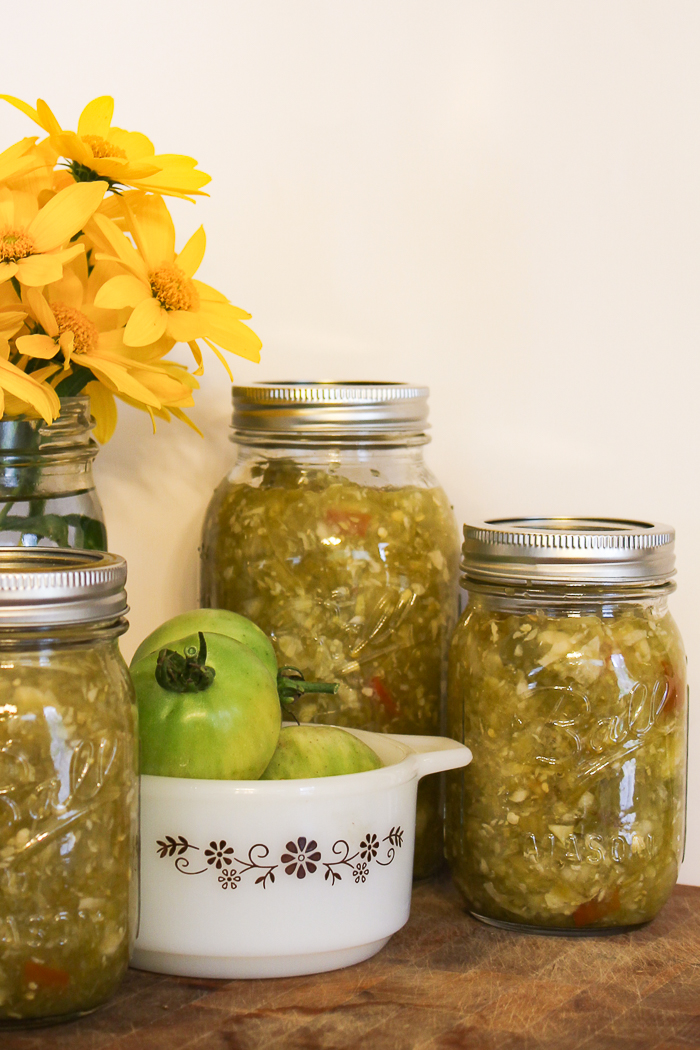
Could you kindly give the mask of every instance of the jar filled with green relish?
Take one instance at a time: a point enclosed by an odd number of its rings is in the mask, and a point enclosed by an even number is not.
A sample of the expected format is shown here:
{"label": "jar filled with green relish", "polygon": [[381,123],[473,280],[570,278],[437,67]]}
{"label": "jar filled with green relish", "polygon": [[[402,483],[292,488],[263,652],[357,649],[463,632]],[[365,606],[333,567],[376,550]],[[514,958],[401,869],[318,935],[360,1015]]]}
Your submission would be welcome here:
{"label": "jar filled with green relish", "polygon": [[136,708],[129,672],[119,652],[118,637],[126,630],[125,561],[116,555],[64,549],[1,548],[0,553],[0,903],[0,1028],[24,1027],[68,1020],[94,1010],[112,994],[126,972],[137,918],[137,866],[138,798]]}
{"label": "jar filled with green relish", "polygon": [[627,931],[651,921],[671,894],[683,855],[685,833],[687,718],[686,661],[680,634],[666,607],[674,573],[674,529],[657,524],[597,519],[517,519],[464,526],[463,567],[466,606],[451,642],[449,666],[448,733],[473,749],[473,764],[448,778],[446,850],[454,879],[472,915],[495,925],[573,934]]}
{"label": "jar filled with green relish", "polygon": [[[451,505],[423,460],[423,448],[427,441],[427,389],[397,384],[272,383],[234,389],[233,439],[238,447],[237,464],[217,488],[206,515],[202,546],[201,605],[225,608],[247,616],[271,636],[280,664],[296,666],[311,680],[339,683],[338,694],[307,694],[294,706],[297,719],[385,732],[433,734],[443,730],[447,647],[457,612],[459,541]],[[414,874],[424,876],[439,868],[443,857],[440,778],[430,776],[420,784]]]}

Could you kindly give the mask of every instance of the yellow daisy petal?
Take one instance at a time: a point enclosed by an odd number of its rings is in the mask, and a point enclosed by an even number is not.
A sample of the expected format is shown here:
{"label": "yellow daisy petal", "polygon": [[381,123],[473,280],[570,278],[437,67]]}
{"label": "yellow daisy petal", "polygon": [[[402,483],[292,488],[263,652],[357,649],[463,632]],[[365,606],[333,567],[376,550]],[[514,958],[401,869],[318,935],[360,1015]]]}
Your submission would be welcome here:
{"label": "yellow daisy petal", "polygon": [[226,304],[203,302],[198,313],[205,323],[204,334],[211,340],[228,351],[244,357],[255,362],[259,362],[262,343],[258,336],[249,328],[240,321],[238,308]]}
{"label": "yellow daisy petal", "polygon": [[5,180],[27,174],[43,165],[43,159],[39,151],[33,148],[36,138],[24,138],[0,154],[0,180]]}
{"label": "yellow daisy petal", "polygon": [[[84,282],[74,268],[65,266],[64,261],[64,271],[61,280],[51,284],[46,291],[49,302],[60,302],[77,309],[81,308],[85,292]],[[86,255],[84,251],[76,259],[76,264],[86,261]],[[87,275],[85,275],[85,284],[87,279]]]}
{"label": "yellow daisy petal", "polygon": [[199,267],[205,254],[206,241],[205,229],[201,226],[190,238],[175,260],[176,265],[185,273],[188,278],[192,278]]}
{"label": "yellow daisy petal", "polygon": [[35,288],[28,288],[26,292],[26,300],[36,319],[47,334],[49,336],[56,338],[60,332],[54,315],[47,301],[41,293]]}
{"label": "yellow daisy petal", "polygon": [[85,245],[82,243],[76,243],[65,249],[48,253],[45,257],[49,257],[60,262],[62,266],[64,266],[81,256],[85,255]]}
{"label": "yellow daisy petal", "polygon": [[10,263],[4,262],[0,264],[0,283],[8,281],[17,274],[18,268],[17,263]]}
{"label": "yellow daisy petal", "polygon": [[198,344],[196,341],[193,340],[188,342],[188,344],[198,367],[193,374],[198,376],[203,374],[204,370],[204,366],[202,354]]}
{"label": "yellow daisy petal", "polygon": [[114,432],[117,421],[117,408],[113,394],[99,382],[89,382],[83,390],[90,398],[91,413],[95,420],[94,436],[99,443],[104,444],[110,439]]}
{"label": "yellow daisy petal", "polygon": [[51,135],[60,133],[62,129],[59,123],[50,108],[44,100],[38,98],[37,103],[37,114],[39,122],[44,129]]}
{"label": "yellow daisy petal", "polygon": [[131,376],[129,372],[122,366],[103,358],[91,355],[80,355],[79,362],[89,368],[101,379],[106,380],[109,387],[114,389],[114,392],[124,393],[146,404],[156,408],[160,408],[160,401],[150,390]]}
{"label": "yellow daisy petal", "polygon": [[142,196],[133,206],[128,207],[129,224],[138,248],[149,270],[153,271],[163,264],[173,262],[175,255],[175,229],[166,205],[162,197],[156,195]]}
{"label": "yellow daisy petal", "polygon": [[[144,282],[148,283],[148,271],[142,259],[128,239],[119,229],[113,221],[96,212],[87,227],[87,231],[91,237],[96,229],[98,241],[103,241],[106,247],[115,254],[121,263]],[[104,256],[98,254],[97,259],[102,260]]]}
{"label": "yellow daisy petal", "polygon": [[71,362],[75,347],[75,340],[74,333],[68,330],[61,333],[58,340],[60,348],[63,352],[65,360],[65,367],[68,368]]}
{"label": "yellow daisy petal", "polygon": [[[194,279],[192,282],[201,300],[206,301],[225,303],[230,305],[226,296],[212,287],[198,280]],[[249,319],[251,315],[240,309],[240,319]]]}
{"label": "yellow daisy petal", "polygon": [[16,99],[14,95],[0,95],[0,99],[4,102],[8,102],[10,106],[13,106],[21,112],[32,121],[42,127],[44,126],[39,122],[39,114],[34,106],[30,106],[28,102],[24,102],[20,99]]}
{"label": "yellow daisy petal", "polygon": [[44,252],[60,247],[74,235],[82,229],[99,205],[108,187],[105,181],[76,183],[59,192],[39,212],[28,228],[28,234],[32,239],[37,251]]}
{"label": "yellow daisy petal", "polygon": [[93,154],[88,144],[81,139],[78,135],[73,132],[68,131],[52,136],[51,141],[60,155],[76,160],[85,166],[90,167],[93,161]]}
{"label": "yellow daisy petal", "polygon": [[132,162],[118,158],[95,158],[91,160],[88,166],[99,175],[119,183],[123,183],[134,179],[148,176],[158,172],[158,167],[146,161]]}
{"label": "yellow daisy petal", "polygon": [[46,254],[27,257],[18,261],[17,265],[17,278],[24,285],[35,287],[41,287],[61,278],[63,271],[62,263],[54,256]]}
{"label": "yellow daisy petal", "polygon": [[26,318],[26,314],[18,310],[6,309],[0,310],[0,331],[4,338],[10,338],[18,332],[22,326]]}
{"label": "yellow daisy petal", "polygon": [[182,410],[172,406],[170,410],[174,416],[193,430],[201,437],[204,436],[202,432]]}
{"label": "yellow daisy petal", "polygon": [[22,355],[36,358],[51,359],[56,355],[58,348],[55,340],[46,335],[37,334],[19,337],[16,341],[17,348]]}
{"label": "yellow daisy petal", "polygon": [[217,357],[225,368],[231,382],[233,382],[233,375],[229,364],[221,352],[215,344],[208,339],[204,338],[205,343]]}
{"label": "yellow daisy petal", "polygon": [[88,103],[81,113],[78,123],[77,132],[79,136],[94,135],[106,138],[109,131],[114,109],[114,99],[110,96],[101,96]]}
{"label": "yellow daisy petal", "polygon": [[33,121],[50,134],[55,131],[61,131],[61,126],[46,104],[39,99],[36,109],[20,99],[16,99],[14,95],[0,95],[1,99],[18,109],[30,120]]}
{"label": "yellow daisy petal", "polygon": [[178,311],[168,311],[167,316],[167,334],[177,342],[189,342],[204,335],[208,327],[200,320],[198,312]]}
{"label": "yellow daisy petal", "polygon": [[124,342],[126,346],[144,346],[156,341],[165,332],[167,324],[167,313],[154,298],[150,298],[138,304],[134,310],[124,331]]}
{"label": "yellow daisy petal", "polygon": [[135,307],[144,300],[152,298],[150,287],[133,275],[120,275],[112,278],[105,283],[96,294],[94,302],[97,308],[116,310],[126,307]]}
{"label": "yellow daisy petal", "polygon": [[15,205],[14,194],[9,194],[8,190],[8,196],[0,200],[0,223],[2,226],[11,227],[15,225]]}
{"label": "yellow daisy petal", "polygon": [[60,403],[58,397],[51,387],[40,385],[29,376],[8,362],[0,358],[0,385],[5,390],[31,405],[48,423],[52,422],[58,415],[60,411]]}
{"label": "yellow daisy petal", "polygon": [[117,127],[111,127],[106,139],[124,151],[129,158],[136,160],[143,158],[153,158],[155,152],[152,142],[144,135],[137,132],[129,132]]}
{"label": "yellow daisy petal", "polygon": [[31,373],[32,379],[41,384],[47,379],[55,375],[56,373],[61,371],[61,366],[54,363],[36,370]]}

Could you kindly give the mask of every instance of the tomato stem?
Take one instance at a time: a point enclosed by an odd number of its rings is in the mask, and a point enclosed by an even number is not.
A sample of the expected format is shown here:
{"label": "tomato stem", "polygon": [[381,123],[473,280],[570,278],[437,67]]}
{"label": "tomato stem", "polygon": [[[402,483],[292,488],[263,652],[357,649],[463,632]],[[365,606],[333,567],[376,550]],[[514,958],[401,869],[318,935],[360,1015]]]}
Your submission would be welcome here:
{"label": "tomato stem", "polygon": [[207,649],[204,634],[200,631],[198,635],[200,644],[198,653],[194,647],[187,649],[183,655],[171,649],[163,648],[158,655],[155,673],[156,681],[165,690],[178,693],[188,693],[204,691],[211,685],[215,677],[215,669],[206,665]]}
{"label": "tomato stem", "polygon": [[337,694],[339,687],[338,683],[306,682],[303,674],[298,668],[286,666],[279,669],[277,679],[278,691],[281,703],[285,706],[306,693],[318,693]]}

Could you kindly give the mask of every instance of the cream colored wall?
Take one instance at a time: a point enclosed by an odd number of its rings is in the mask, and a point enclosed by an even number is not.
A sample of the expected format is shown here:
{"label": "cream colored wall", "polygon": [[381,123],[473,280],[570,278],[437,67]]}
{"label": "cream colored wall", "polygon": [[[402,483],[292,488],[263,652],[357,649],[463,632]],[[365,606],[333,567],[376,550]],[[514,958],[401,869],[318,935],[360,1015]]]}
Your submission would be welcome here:
{"label": "cream colored wall", "polygon": [[[698,482],[699,186],[700,6],[693,0],[521,0],[225,0],[122,0],[117,4],[44,0],[3,10],[3,90],[28,99],[44,96],[67,123],[75,120],[84,100],[106,92],[117,97],[117,124],[149,132],[160,151],[191,152],[214,177],[211,200],[174,208],[183,239],[202,221],[210,239],[202,276],[252,312],[264,345],[263,364],[235,363],[237,380],[327,377],[422,381],[431,385],[433,440],[427,457],[449,491],[460,519],[517,514],[592,514],[666,520],[678,529],[679,592],[672,602],[689,651],[691,682],[698,680],[700,573]],[[218,363],[210,360],[194,416],[206,435],[203,441],[176,424],[152,436],[146,418],[124,407],[117,436],[99,456],[98,475],[113,547],[129,558],[132,629],[125,642],[126,655],[159,620],[196,603],[198,532],[209,495],[228,464],[229,385]],[[684,880],[700,884],[700,723],[694,719],[691,746],[690,826]],[[8,109],[0,110],[2,143],[30,133],[26,120]]]}

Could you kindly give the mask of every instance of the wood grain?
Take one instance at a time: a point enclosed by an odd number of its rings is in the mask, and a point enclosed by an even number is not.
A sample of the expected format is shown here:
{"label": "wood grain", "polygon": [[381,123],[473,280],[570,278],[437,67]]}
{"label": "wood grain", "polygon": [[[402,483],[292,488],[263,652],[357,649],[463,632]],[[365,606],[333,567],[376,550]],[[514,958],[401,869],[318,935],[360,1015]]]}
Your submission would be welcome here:
{"label": "wood grain", "polygon": [[317,976],[259,981],[211,981],[164,977],[131,970],[118,993],[103,1009],[77,1022],[45,1029],[0,1033],[1,1050],[301,1050],[584,1050],[683,1050],[700,1046],[700,888],[679,886],[660,916],[648,927],[633,934],[582,939],[543,937],[499,931],[479,924],[466,915],[448,878],[442,877],[415,888],[410,922],[377,957],[357,966]]}

